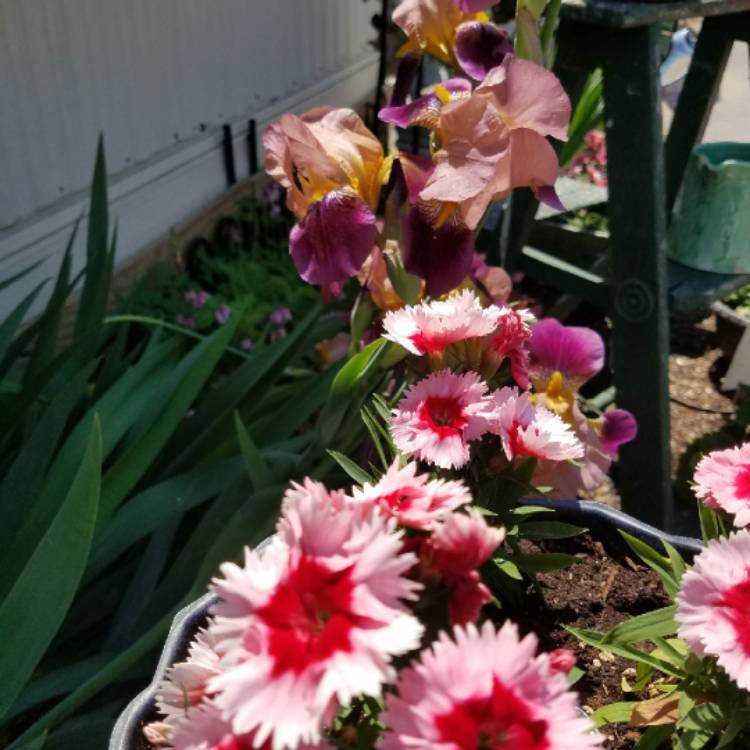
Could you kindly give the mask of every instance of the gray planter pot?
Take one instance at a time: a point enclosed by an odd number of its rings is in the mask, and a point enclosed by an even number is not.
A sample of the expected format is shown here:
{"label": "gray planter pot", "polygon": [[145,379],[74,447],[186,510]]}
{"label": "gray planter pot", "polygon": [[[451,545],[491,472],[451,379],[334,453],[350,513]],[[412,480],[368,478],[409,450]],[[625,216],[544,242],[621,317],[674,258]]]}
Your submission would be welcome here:
{"label": "gray planter pot", "polygon": [[[116,722],[110,739],[109,750],[133,750],[144,723],[151,720],[155,707],[155,698],[158,686],[170,665],[185,658],[189,644],[198,628],[203,624],[217,598],[212,594],[207,594],[182,610],[175,616],[151,683],[129,703]],[[688,559],[701,551],[703,544],[697,539],[667,534],[634,518],[602,504],[588,501],[555,501],[529,500],[523,504],[544,506],[555,510],[557,519],[587,527],[594,537],[615,542],[621,541],[617,530],[621,529],[658,549],[662,549],[660,542],[666,540]]]}

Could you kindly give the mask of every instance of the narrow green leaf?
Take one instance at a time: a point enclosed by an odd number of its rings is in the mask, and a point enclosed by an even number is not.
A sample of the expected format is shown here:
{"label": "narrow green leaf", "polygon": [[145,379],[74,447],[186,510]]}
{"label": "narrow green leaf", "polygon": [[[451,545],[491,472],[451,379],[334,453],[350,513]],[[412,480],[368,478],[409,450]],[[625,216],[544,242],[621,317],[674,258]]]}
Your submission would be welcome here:
{"label": "narrow green leaf", "polygon": [[134,544],[170,521],[181,517],[188,511],[214,497],[227,486],[238,479],[242,470],[240,458],[232,458],[220,462],[204,465],[148,488],[134,497],[130,498],[98,532],[95,538],[84,580],[89,581],[99,574],[124,551]]}
{"label": "narrow green leaf", "polygon": [[315,376],[312,382],[302,382],[291,397],[287,399],[280,408],[269,410],[267,414],[252,421],[250,428],[253,434],[263,435],[265,446],[289,438],[309,420],[316,415],[327,398],[331,385],[342,364],[338,363],[323,372]]}
{"label": "narrow green leaf", "polygon": [[580,561],[576,556],[563,553],[539,553],[537,554],[517,554],[510,557],[509,559],[525,572],[530,574],[548,572],[563,569]]}
{"label": "narrow green leaf", "polygon": [[633,750],[656,750],[664,746],[669,740],[675,729],[674,725],[662,725],[658,726],[648,727],[633,747]]}
{"label": "narrow green leaf", "polygon": [[166,358],[176,349],[177,341],[169,341],[150,353],[122,377],[114,387],[88,411],[72,431],[60,449],[49,471],[45,477],[43,487],[28,510],[22,527],[3,556],[0,545],[0,591],[7,591],[59,509],[61,498],[60,488],[69,486],[73,479],[81,455],[85,449],[96,414],[100,414],[102,422],[102,461],[106,459],[126,431],[138,417],[141,411],[149,407],[153,393],[153,386],[163,382],[159,372],[168,377]]}
{"label": "narrow green leaf", "polygon": [[147,430],[120,455],[104,476],[102,486],[101,521],[108,519],[125,497],[133,488],[156,458],[159,452],[174,433],[176,428],[214,370],[233,334],[239,319],[238,315],[192,351],[175,371],[175,384],[170,398],[165,407],[156,414]]}
{"label": "narrow green leaf", "polygon": [[0,550],[8,549],[15,538],[29,509],[37,499],[49,465],[54,456],[59,440],[72,413],[84,394],[87,383],[95,363],[90,363],[75,375],[59,393],[57,398],[44,411],[21,447],[13,462],[8,469],[0,485]]}
{"label": "narrow green leaf", "polygon": [[346,456],[334,450],[327,450],[327,452],[346,473],[350,478],[360,485],[368,483],[373,484],[374,480],[367,472]]}
{"label": "narrow green leaf", "polygon": [[47,739],[47,731],[45,731],[33,739],[29,742],[20,747],[19,750],[41,750],[42,747],[44,747]]}
{"label": "narrow green leaf", "polygon": [[55,349],[59,342],[60,326],[64,309],[70,290],[70,275],[72,263],[72,252],[80,222],[80,216],[74,224],[63,258],[52,294],[42,315],[38,336],[24,378],[28,379],[48,366],[54,358]]}
{"label": "narrow green leaf", "polygon": [[234,417],[236,434],[247,472],[254,489],[257,491],[271,484],[272,480],[272,474],[269,468],[244,425],[241,418],[236,411]]}
{"label": "narrow green leaf", "polygon": [[69,693],[84,681],[96,673],[109,662],[113,655],[97,654],[97,655],[80,661],[48,673],[41,677],[29,683],[13,705],[5,720],[9,721],[28,710],[39,704]]}
{"label": "narrow green leaf", "polygon": [[12,276],[0,281],[0,291],[2,291],[33,272],[37,268],[49,258],[44,257]]}
{"label": "narrow green leaf", "polygon": [[21,300],[11,312],[7,318],[0,324],[0,362],[4,359],[18,328],[23,321],[29,309],[47,282],[45,281],[39,284]]}
{"label": "narrow green leaf", "polygon": [[631,646],[611,643],[602,644],[603,635],[594,631],[564,626],[566,630],[588,645],[598,648],[634,661],[646,664],[664,673],[682,680],[685,676],[684,670],[675,668],[669,663],[654,657],[650,654]]}
{"label": "narrow green leaf", "polygon": [[676,605],[672,605],[629,618],[606,633],[601,640],[601,645],[612,643],[620,645],[670,635],[676,632],[677,627],[674,618],[676,611]]}
{"label": "narrow green leaf", "polygon": [[[295,328],[290,335],[251,357],[220,386],[207,395],[191,419],[191,430],[176,435],[167,445],[163,461],[170,473],[184,470],[209,453],[217,441],[217,435],[223,431],[230,433],[233,429],[233,414],[247,397],[257,403],[271,384],[277,380],[286,364],[300,351],[307,335],[321,313],[317,306]],[[235,326],[239,319],[239,314],[234,321]]]}
{"label": "narrow green leaf", "polygon": [[3,635],[0,656],[0,718],[6,713],[22,690],[61,624],[76,592],[87,560],[96,519],[100,485],[101,449],[101,429],[97,418],[94,423],[86,450],[75,478],[56,517],[7,596],[0,605],[0,631]]}
{"label": "narrow green leaf", "polygon": [[75,322],[73,336],[75,341],[83,346],[82,357],[84,361],[91,357],[97,349],[99,335],[103,321],[111,280],[112,261],[108,247],[108,212],[107,173],[103,137],[99,138],[91,189],[88,222],[86,273]]}
{"label": "narrow green leaf", "polygon": [[587,531],[585,528],[562,522],[554,521],[531,521],[522,523],[519,527],[521,537],[536,540],[564,539],[579,535]]}
{"label": "narrow green leaf", "polygon": [[80,707],[100,694],[103,689],[136,664],[162,641],[177,610],[184,605],[181,601],[134,643],[113,659],[103,668],[83,683],[64,699],[41,717],[19,737],[15,741],[7,750],[22,750],[26,743],[55,726]]}
{"label": "narrow green leaf", "polygon": [[355,405],[358,413],[360,400],[366,395],[363,391],[369,391],[369,380],[373,373],[377,373],[378,362],[387,350],[387,342],[382,338],[371,343],[347,362],[338,373],[333,383],[328,399],[319,416],[318,423],[322,443],[325,447],[331,444],[350,408]]}
{"label": "narrow green leaf", "polygon": [[620,533],[628,545],[644,564],[653,569],[660,577],[667,593],[673,599],[680,587],[674,577],[671,565],[668,560],[658,553],[647,544],[621,530]]}
{"label": "narrow green leaf", "polygon": [[363,421],[370,436],[373,445],[380,460],[381,464],[383,470],[387,470],[390,464],[386,458],[382,443],[382,436],[378,429],[374,418],[364,405],[361,410],[361,416]]}
{"label": "narrow green leaf", "polygon": [[104,651],[116,651],[124,647],[132,640],[131,636],[140,615],[146,607],[160,579],[173,545],[179,525],[179,520],[172,520],[153,533],[139,561],[135,572],[121,596],[119,605],[111,622],[103,647]]}

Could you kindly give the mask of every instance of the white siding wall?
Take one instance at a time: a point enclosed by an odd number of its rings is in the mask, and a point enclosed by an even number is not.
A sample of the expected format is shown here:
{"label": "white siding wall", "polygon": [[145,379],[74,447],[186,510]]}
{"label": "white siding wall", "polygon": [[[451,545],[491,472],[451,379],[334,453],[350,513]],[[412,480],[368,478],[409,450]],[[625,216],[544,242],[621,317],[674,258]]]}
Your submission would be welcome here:
{"label": "white siding wall", "polygon": [[44,257],[49,258],[33,277],[0,300],[0,319],[25,290],[56,271],[71,225],[84,205],[99,131],[105,134],[113,215],[119,220],[118,261],[165,235],[171,226],[183,221],[217,197],[226,187],[220,144],[222,123],[233,124],[238,178],[247,174],[246,129],[248,118],[256,118],[259,140],[266,125],[285,111],[301,111],[320,104],[346,105],[361,101],[374,86],[377,61],[369,42],[375,34],[369,22],[378,5],[360,0],[0,0],[0,280]]}

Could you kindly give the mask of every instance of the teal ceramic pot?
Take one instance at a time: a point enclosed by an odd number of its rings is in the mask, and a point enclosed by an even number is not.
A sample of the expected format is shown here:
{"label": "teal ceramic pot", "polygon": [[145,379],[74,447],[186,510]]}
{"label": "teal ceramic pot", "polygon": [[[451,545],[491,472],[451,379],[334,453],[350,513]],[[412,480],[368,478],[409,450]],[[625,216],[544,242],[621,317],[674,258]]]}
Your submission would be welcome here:
{"label": "teal ceramic pot", "polygon": [[689,160],[682,188],[676,203],[669,235],[669,253],[671,258],[698,270],[727,274],[750,274],[750,143],[717,142],[702,144],[694,149]]}

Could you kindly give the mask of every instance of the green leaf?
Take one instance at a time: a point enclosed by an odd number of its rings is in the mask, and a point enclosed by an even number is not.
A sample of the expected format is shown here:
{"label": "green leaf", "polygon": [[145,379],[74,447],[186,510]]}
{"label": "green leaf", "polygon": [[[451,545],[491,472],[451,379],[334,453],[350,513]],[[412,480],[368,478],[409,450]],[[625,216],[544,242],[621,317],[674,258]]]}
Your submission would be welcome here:
{"label": "green leaf", "polygon": [[635,704],[633,701],[622,701],[603,705],[591,714],[591,718],[597,728],[607,724],[620,723],[625,723],[630,721],[633,708]]}
{"label": "green leaf", "polygon": [[671,563],[647,544],[621,530],[620,533],[628,545],[644,564],[653,569],[660,577],[665,589],[670,597],[673,599],[679,589],[679,585],[674,575]]}
{"label": "green leaf", "polygon": [[529,574],[533,574],[554,571],[566,568],[580,561],[576,556],[563,553],[539,553],[537,554],[518,554],[508,557],[510,561],[517,565],[520,569]]}
{"label": "green leaf", "polygon": [[5,717],[6,722],[10,720],[39,704],[68,693],[107,664],[112,657],[106,654],[99,654],[48,673],[28,684]]}
{"label": "green leaf", "polygon": [[300,383],[291,395],[286,399],[281,408],[271,409],[268,414],[253,420],[249,428],[255,435],[263,435],[264,445],[269,445],[290,437],[309,420],[317,414],[328,396],[332,382],[343,363],[337,363],[316,376],[312,381]]}
{"label": "green leaf", "polygon": [[237,437],[247,472],[254,489],[257,491],[271,484],[272,482],[272,474],[269,468],[244,425],[238,412],[234,412],[234,419]]}
{"label": "green leaf", "polygon": [[633,747],[633,750],[656,750],[668,742],[675,729],[674,725],[663,725],[659,726],[648,727]]}
{"label": "green leaf", "polygon": [[601,640],[601,646],[611,643],[618,644],[630,644],[635,642],[673,634],[677,628],[674,618],[676,611],[676,605],[672,605],[629,618],[606,633]]}
{"label": "green leaf", "polygon": [[0,657],[0,718],[8,711],[43,656],[63,620],[77,590],[88,556],[96,519],[100,488],[101,446],[101,432],[98,418],[94,423],[87,447],[75,478],[55,519],[30,558],[18,579],[0,606],[0,631],[3,635]]}
{"label": "green leaf", "polygon": [[[297,354],[320,314],[320,309],[317,305],[295,328],[290,335],[252,356],[219,387],[207,394],[191,419],[191,428],[176,435],[168,444],[163,461],[169,473],[183,471],[208,454],[220,440],[221,431],[234,434],[233,414],[245,399],[251,398],[253,403],[257,404],[271,384],[278,379],[287,363]],[[236,325],[241,316],[237,315],[230,318],[230,324]]]}
{"label": "green leaf", "polygon": [[318,423],[322,444],[327,447],[331,444],[352,405],[356,404],[357,412],[360,406],[356,402],[364,397],[369,385],[369,380],[377,371],[378,363],[387,348],[385,339],[380,339],[371,343],[360,352],[349,359],[338,373],[332,385],[328,399],[319,416]]}
{"label": "green leaf", "polygon": [[693,706],[684,717],[679,720],[677,726],[682,729],[706,731],[712,733],[716,733],[723,727],[725,720],[722,711],[718,704],[711,702],[705,702]]}
{"label": "green leaf", "polygon": [[84,362],[95,353],[106,308],[111,279],[113,256],[108,250],[108,212],[107,173],[103,137],[100,136],[98,145],[92,182],[88,223],[86,271],[84,284],[81,294],[73,332],[74,341],[84,346],[81,357]]}
{"label": "green leaf", "polygon": [[176,612],[183,604],[182,602],[171,610],[135,642],[114,658],[104,667],[80,685],[69,695],[41,717],[20,736],[14,742],[7,750],[21,750],[29,740],[36,738],[58,724],[82,705],[98,695],[121,675],[130,669],[161,643]]}
{"label": "green leaf", "polygon": [[150,487],[129,500],[98,532],[94,542],[84,580],[88,581],[101,573],[105,567],[131,546],[170,521],[181,518],[186,512],[214,497],[229,484],[237,480],[242,472],[241,462],[238,457],[197,467],[193,470]]}
{"label": "green leaf", "polygon": [[722,520],[717,513],[699,500],[698,503],[698,512],[702,537],[705,542],[724,536],[726,531]]}
{"label": "green leaf", "polygon": [[60,337],[60,325],[65,306],[70,290],[70,274],[72,262],[72,252],[80,222],[80,216],[74,224],[57,277],[54,289],[41,318],[38,336],[24,378],[29,379],[45,368],[52,362]]}
{"label": "green leaf", "polygon": [[506,575],[515,580],[523,580],[523,575],[519,569],[518,566],[509,560],[500,558],[495,558],[494,561],[499,570],[500,570]]}
{"label": "green leaf", "polygon": [[37,268],[49,258],[44,257],[12,276],[0,281],[0,291],[2,291],[33,272]]}
{"label": "green leaf", "polygon": [[594,647],[652,667],[668,675],[682,679],[686,676],[684,670],[678,669],[667,662],[634,647],[620,644],[610,643],[602,644],[603,635],[594,631],[564,626],[566,630],[574,635],[583,642]]}
{"label": "green leaf", "polygon": [[39,284],[29,293],[18,304],[0,326],[0,362],[4,359],[9,347],[18,328],[23,321],[29,309],[44,286],[48,282],[44,281]]}
{"label": "green leaf", "polygon": [[0,549],[8,549],[23,523],[25,515],[37,499],[49,465],[54,456],[60,438],[73,411],[84,395],[89,376],[93,370],[95,363],[90,363],[75,375],[63,388],[43,413],[24,442],[0,485]]}
{"label": "green leaf", "polygon": [[366,483],[373,484],[374,480],[371,476],[353,461],[344,455],[334,450],[327,450],[327,452],[346,473],[352,479],[358,484],[362,485]]}
{"label": "green leaf", "polygon": [[536,540],[564,539],[579,535],[587,531],[585,528],[562,522],[554,521],[531,521],[522,523],[519,527],[519,533],[521,537]]}
{"label": "green leaf", "polygon": [[45,731],[33,739],[29,742],[20,747],[19,750],[41,750],[41,748],[45,746],[45,744],[47,737],[47,731]]}
{"label": "green leaf", "polygon": [[121,378],[119,382],[87,412],[72,431],[60,449],[44,481],[43,487],[28,510],[22,527],[3,556],[0,548],[0,591],[7,590],[20,571],[57,512],[61,501],[60,487],[66,487],[72,482],[81,455],[85,449],[96,414],[101,414],[102,432],[102,461],[106,460],[109,454],[120,441],[122,436],[138,417],[141,411],[149,407],[153,394],[153,385],[161,385],[162,379],[157,373],[161,370],[167,376],[165,360],[177,347],[177,341],[169,341],[151,352]]}
{"label": "green leaf", "polygon": [[[235,316],[219,330],[195,348],[182,362],[175,373],[174,386],[167,404],[156,414],[146,430],[117,459],[104,476],[102,486],[101,515],[102,521],[108,519],[154,461],[160,451],[171,437],[214,370],[235,330],[239,316]],[[183,431],[190,434],[193,425]]]}

